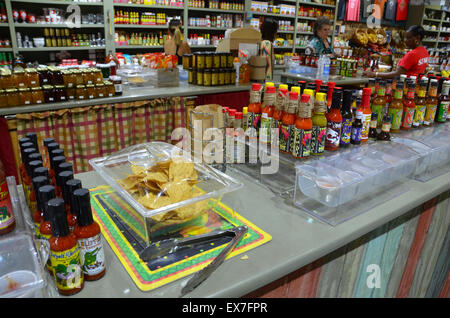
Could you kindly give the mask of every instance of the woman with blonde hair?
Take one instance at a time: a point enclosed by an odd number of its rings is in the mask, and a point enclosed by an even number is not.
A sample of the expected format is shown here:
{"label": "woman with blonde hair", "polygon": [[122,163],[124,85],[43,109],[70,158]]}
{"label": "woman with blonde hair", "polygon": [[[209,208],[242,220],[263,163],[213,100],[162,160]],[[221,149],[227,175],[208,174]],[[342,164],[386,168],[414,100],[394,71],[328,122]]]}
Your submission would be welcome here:
{"label": "woman with blonde hair", "polygon": [[178,61],[181,65],[182,60],[181,57],[185,54],[190,54],[191,50],[188,43],[182,40],[181,24],[180,20],[171,20],[169,24],[169,28],[168,33],[169,36],[166,40],[164,44],[164,53],[172,55],[178,55]]}

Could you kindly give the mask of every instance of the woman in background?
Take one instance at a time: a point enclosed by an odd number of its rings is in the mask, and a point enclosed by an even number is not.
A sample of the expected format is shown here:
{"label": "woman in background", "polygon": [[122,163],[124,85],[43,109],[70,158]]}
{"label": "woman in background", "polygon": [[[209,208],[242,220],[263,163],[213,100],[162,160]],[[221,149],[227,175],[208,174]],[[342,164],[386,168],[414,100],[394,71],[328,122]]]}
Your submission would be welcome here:
{"label": "woman in background", "polygon": [[189,44],[185,41],[182,40],[181,24],[180,20],[171,20],[169,23],[168,35],[169,35],[164,44],[164,53],[172,55],[178,55],[178,63],[181,64],[182,62],[182,56],[185,54],[190,54],[191,50]]}
{"label": "woman in background", "polygon": [[311,39],[306,48],[305,53],[309,55],[314,54],[322,55],[323,54],[333,54],[333,49],[331,44],[328,40],[332,26],[332,24],[328,18],[324,17],[319,17],[314,24],[314,37]]}
{"label": "woman in background", "polygon": [[266,57],[266,68],[265,81],[271,81],[273,77],[273,73],[274,53],[273,43],[277,35],[278,27],[278,23],[271,18],[266,18],[262,24],[260,28],[261,36],[262,34],[262,39],[260,47],[260,55]]}

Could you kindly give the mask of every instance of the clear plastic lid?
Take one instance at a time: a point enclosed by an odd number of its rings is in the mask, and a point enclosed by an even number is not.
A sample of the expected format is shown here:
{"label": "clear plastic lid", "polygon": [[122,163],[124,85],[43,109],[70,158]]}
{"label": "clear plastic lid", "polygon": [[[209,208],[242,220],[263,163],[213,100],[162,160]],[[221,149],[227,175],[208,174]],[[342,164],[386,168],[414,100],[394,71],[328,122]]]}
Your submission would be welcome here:
{"label": "clear plastic lid", "polygon": [[194,162],[190,159],[190,154],[184,152],[176,146],[162,142],[150,142],[128,147],[109,156],[90,160],[90,164],[105,180],[115,190],[121,195],[144,217],[151,217],[157,221],[169,219],[186,219],[202,214],[206,208],[208,198],[219,198],[224,194],[242,188],[242,183],[205,164]]}

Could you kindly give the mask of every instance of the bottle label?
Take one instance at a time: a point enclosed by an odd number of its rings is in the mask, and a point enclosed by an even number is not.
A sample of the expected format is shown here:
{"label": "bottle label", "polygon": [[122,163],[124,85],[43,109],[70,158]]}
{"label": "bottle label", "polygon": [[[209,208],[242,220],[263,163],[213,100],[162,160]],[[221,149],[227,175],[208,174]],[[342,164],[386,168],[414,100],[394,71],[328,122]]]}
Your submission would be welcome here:
{"label": "bottle label", "polygon": [[122,92],[122,84],[114,84],[116,94],[118,91],[119,93]]}
{"label": "bottle label", "polygon": [[281,151],[286,152],[290,152],[290,143],[293,126],[294,125],[289,125],[281,124],[280,128],[279,137],[279,147]]}
{"label": "bottle label", "polygon": [[320,154],[324,152],[326,136],[326,132],[327,128],[325,127],[314,126],[312,130],[311,141],[311,153],[314,154]]}
{"label": "bottle label", "polygon": [[294,127],[293,130],[293,142],[291,145],[291,152],[293,156],[298,157],[309,157],[310,155],[311,139],[312,130],[305,130]]}
{"label": "bottle label", "polygon": [[12,212],[13,212],[9,194],[8,187],[6,180],[2,181],[4,182],[0,182],[0,230],[4,229],[11,225],[15,220],[15,218]]}
{"label": "bottle label", "polygon": [[328,122],[327,124],[326,137],[326,145],[328,146],[337,147],[339,146],[341,129],[341,123],[339,122]]}
{"label": "bottle label", "polygon": [[352,141],[359,142],[361,141],[362,128],[358,127],[354,127],[352,128],[351,139]]}
{"label": "bottle label", "polygon": [[412,124],[415,110],[415,108],[405,108],[404,111],[403,115],[402,126],[400,127],[406,128],[410,128]]}
{"label": "bottle label", "polygon": [[436,115],[436,120],[439,122],[445,122],[448,116],[448,110],[450,103],[450,102],[442,101],[444,102],[441,102],[438,108]]}
{"label": "bottle label", "polygon": [[346,145],[350,143],[352,127],[352,119],[350,118],[346,118],[348,119],[343,119],[343,121],[341,127],[341,135],[340,144],[342,145]]}
{"label": "bottle label", "polygon": [[271,139],[270,134],[271,129],[272,125],[272,118],[267,116],[267,113],[263,113],[261,117],[260,132],[260,141],[265,143],[269,143]]}
{"label": "bottle label", "polygon": [[61,290],[69,290],[77,288],[81,288],[84,279],[80,264],[80,255],[79,250],[77,245],[68,250],[62,251],[56,251],[50,250],[50,255],[51,265],[53,269],[57,288]]}
{"label": "bottle label", "polygon": [[432,105],[427,105],[425,113],[424,123],[425,125],[429,125],[434,122],[437,108],[437,105],[436,105],[430,104]]}
{"label": "bottle label", "polygon": [[382,121],[384,113],[383,109],[383,105],[377,105],[377,104],[372,106],[372,113],[377,113],[376,127],[381,127],[382,123]]}
{"label": "bottle label", "polygon": [[416,106],[414,115],[413,124],[415,126],[419,126],[423,124],[425,115],[426,107],[425,105],[420,105]]}
{"label": "bottle label", "polygon": [[403,108],[389,108],[388,111],[389,116],[391,116],[391,128],[396,130],[400,129],[402,122],[402,120]]}
{"label": "bottle label", "polygon": [[361,140],[368,140],[369,128],[370,128],[371,114],[363,114],[363,124],[361,136]]}
{"label": "bottle label", "polygon": [[80,256],[82,271],[84,274],[92,276],[101,273],[105,268],[105,260],[103,246],[101,240],[101,236],[102,235],[98,234],[92,237],[84,239],[78,239],[78,244]]}
{"label": "bottle label", "polygon": [[381,128],[383,132],[390,132],[391,124],[389,123],[383,123],[382,128]]}
{"label": "bottle label", "polygon": [[40,239],[41,238],[40,231],[40,223],[38,222],[34,222],[35,234],[36,239]]}

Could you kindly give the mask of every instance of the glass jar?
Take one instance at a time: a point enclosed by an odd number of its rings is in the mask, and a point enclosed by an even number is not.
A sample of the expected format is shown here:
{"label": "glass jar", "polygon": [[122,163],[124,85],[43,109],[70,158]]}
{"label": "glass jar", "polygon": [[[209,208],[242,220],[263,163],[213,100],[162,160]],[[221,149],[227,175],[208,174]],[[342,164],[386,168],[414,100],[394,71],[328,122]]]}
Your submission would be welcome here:
{"label": "glass jar", "polygon": [[79,85],[84,85],[84,79],[82,71],[78,69],[73,69],[72,72],[74,76],[75,80],[75,87],[77,87]]}
{"label": "glass jar", "polygon": [[216,69],[220,69],[221,65],[220,64],[220,53],[214,53],[213,58],[213,68]]}
{"label": "glass jar", "polygon": [[236,72],[234,68],[229,68],[230,76],[230,83],[231,85],[235,85],[236,83]]}
{"label": "glass jar", "polygon": [[94,84],[98,84],[103,83],[103,75],[100,69],[96,68],[94,68],[92,74],[93,72],[93,82]]}
{"label": "glass jar", "polygon": [[54,90],[55,92],[55,101],[58,102],[64,102],[68,100],[65,87],[63,86],[65,85],[57,85]]}
{"label": "glass jar", "polygon": [[1,88],[4,89],[15,88],[15,84],[13,81],[12,74],[10,70],[8,69],[1,69],[2,74],[1,79]]}
{"label": "glass jar", "polygon": [[229,69],[224,69],[224,83],[225,85],[229,85],[231,82],[230,72]]}
{"label": "glass jar", "polygon": [[39,85],[38,87],[35,87],[31,88],[31,92],[32,104],[40,104],[44,103],[44,97],[42,89]]}
{"label": "glass jar", "polygon": [[227,59],[227,66],[228,68],[232,68],[234,66],[233,63],[234,58],[232,54],[233,53],[226,53]]}
{"label": "glass jar", "polygon": [[96,65],[100,70],[102,74],[102,77],[107,79],[108,78],[111,76],[111,67],[109,63],[107,64],[98,64]]}
{"label": "glass jar", "polygon": [[106,91],[105,97],[111,97],[115,96],[115,90],[114,85],[113,83],[109,81],[105,81],[104,83],[105,87],[105,93]]}
{"label": "glass jar", "polygon": [[31,90],[28,88],[20,88],[19,91],[20,105],[29,105],[32,103]]}
{"label": "glass jar", "polygon": [[188,69],[192,66],[191,65],[192,54],[184,54],[182,58],[182,61],[183,69],[187,70]]}
{"label": "glass jar", "polygon": [[68,88],[70,88],[74,87],[75,83],[75,77],[73,76],[73,72],[70,70],[63,70],[61,71],[63,78],[64,86]]}
{"label": "glass jar", "polygon": [[71,88],[66,88],[66,95],[68,100],[72,100],[76,99],[76,88],[74,87],[69,87]]}
{"label": "glass jar", "polygon": [[196,54],[192,54],[191,56],[190,65],[192,68],[196,69],[197,65],[196,67]]}
{"label": "glass jar", "polygon": [[203,85],[206,86],[211,86],[211,69],[205,69],[203,73],[204,74],[203,77]]}
{"label": "glass jar", "polygon": [[85,85],[89,84],[93,84],[94,82],[93,76],[92,72],[90,68],[86,68],[88,69],[83,69],[82,72],[83,82]]}
{"label": "glass jar", "polygon": [[31,88],[33,87],[37,87],[40,85],[39,82],[39,76],[36,69],[34,68],[26,68],[25,70],[25,74],[27,85],[27,86]]}
{"label": "glass jar", "polygon": [[40,86],[49,85],[50,81],[49,76],[49,72],[46,67],[39,67],[37,70],[38,73]]}
{"label": "glass jar", "polygon": [[94,99],[96,96],[96,92],[94,84],[88,84],[86,85],[87,97],[89,99]]}
{"label": "glass jar", "polygon": [[8,88],[10,89],[6,89],[6,96],[8,101],[7,105],[12,107],[21,105],[20,104],[20,100],[18,90],[15,88]]}
{"label": "glass jar", "polygon": [[194,71],[193,68],[189,68],[188,71],[188,82],[189,84],[193,84]]}
{"label": "glass jar", "polygon": [[112,76],[111,75],[110,80],[113,84],[114,85],[115,95],[118,96],[122,95],[123,91],[122,86],[122,80],[120,76]]}
{"label": "glass jar", "polygon": [[207,52],[206,54],[205,52],[205,68],[207,69],[211,69],[213,66],[213,53],[211,53]]}
{"label": "glass jar", "polygon": [[196,61],[197,69],[199,70],[203,70],[205,67],[205,55],[202,53],[196,53]]}
{"label": "glass jar", "polygon": [[41,87],[43,88],[44,103],[50,103],[55,102],[55,97],[54,95],[55,93],[53,89],[54,87],[51,85],[45,85]]}
{"label": "glass jar", "polygon": [[106,97],[106,92],[105,85],[102,83],[95,85],[95,98],[102,98]]}
{"label": "glass jar", "polygon": [[14,71],[12,76],[12,80],[15,85],[15,88],[24,88],[26,87],[26,83],[25,72],[22,70],[17,70],[15,71]]}
{"label": "glass jar", "polygon": [[203,69],[197,69],[197,85],[203,86],[204,71]]}
{"label": "glass jar", "polygon": [[77,85],[76,92],[76,98],[79,99],[87,99],[87,91],[85,85]]}
{"label": "glass jar", "polygon": [[220,62],[221,68],[227,68],[227,57],[226,53],[220,53]]}
{"label": "glass jar", "polygon": [[223,69],[219,69],[218,72],[219,72],[218,74],[219,76],[218,75],[219,79],[219,85],[225,85],[225,70]]}
{"label": "glass jar", "polygon": [[212,69],[211,72],[211,85],[214,86],[218,86],[219,84],[219,77],[218,70],[216,69]]}
{"label": "glass jar", "polygon": [[8,99],[6,95],[6,91],[5,90],[0,88],[0,108],[7,107],[8,105]]}
{"label": "glass jar", "polygon": [[48,69],[50,72],[50,84],[54,86],[59,85],[64,85],[63,75],[62,74],[60,69],[56,67],[49,67]]}

